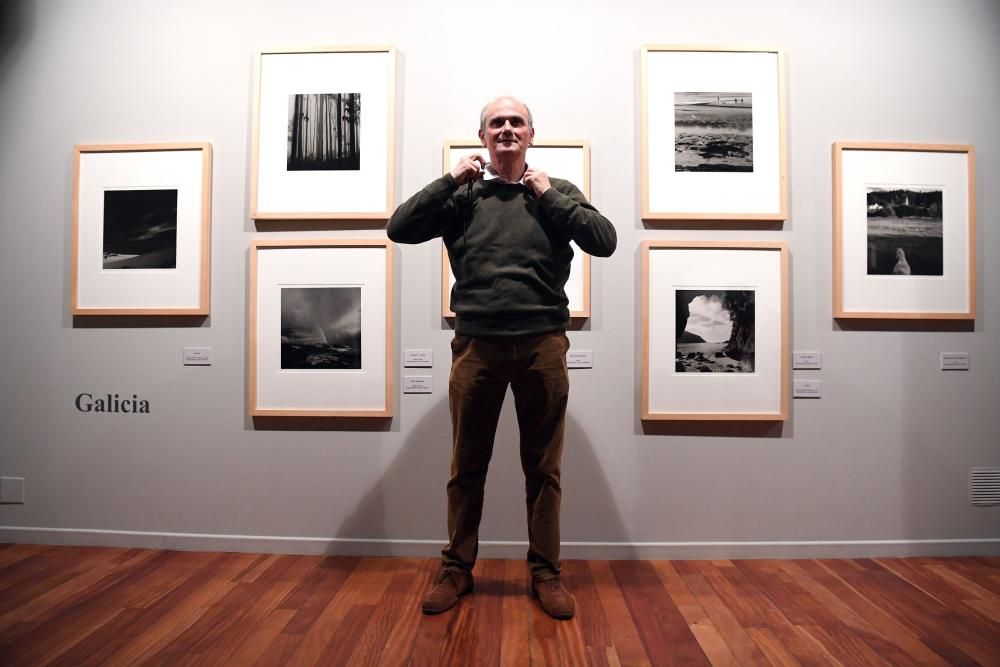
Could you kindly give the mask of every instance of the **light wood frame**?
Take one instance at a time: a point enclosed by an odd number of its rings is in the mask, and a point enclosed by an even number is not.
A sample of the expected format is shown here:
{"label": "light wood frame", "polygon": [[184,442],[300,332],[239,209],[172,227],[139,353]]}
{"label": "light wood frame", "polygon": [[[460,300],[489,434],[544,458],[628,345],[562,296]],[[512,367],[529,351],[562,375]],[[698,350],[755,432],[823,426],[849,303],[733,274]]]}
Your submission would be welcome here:
{"label": "light wood frame", "polygon": [[[212,150],[211,144],[204,142],[180,142],[174,143],[101,144],[75,145],[73,151],[71,286],[71,313],[76,316],[208,316],[210,309],[210,293]],[[81,220],[94,212],[81,210],[81,198],[85,193],[81,191],[81,161],[90,155],[119,155],[140,160],[144,157],[174,154],[180,152],[201,153],[191,162],[196,162],[201,173],[193,178],[199,183],[197,219],[190,222],[198,224],[198,229],[190,237],[198,243],[195,266],[188,269],[197,272],[195,280],[198,286],[187,291],[197,292],[190,306],[148,307],[139,305],[101,306],[85,305],[91,297],[81,298],[81,271],[86,269],[81,259],[81,234],[92,233],[92,229],[83,229],[86,224],[96,225],[99,221]],[[140,181],[146,172],[138,164],[129,175],[129,182]],[[148,174],[147,185],[159,185],[156,174]],[[121,275],[121,277],[142,280],[143,274]],[[178,219],[178,226],[187,221]]]}
{"label": "light wood frame", "polygon": [[[362,46],[336,46],[266,50],[257,53],[255,59],[254,99],[251,154],[250,215],[252,219],[266,221],[284,220],[309,221],[337,220],[350,221],[373,221],[388,220],[394,208],[395,170],[395,137],[396,49],[391,45],[366,45]],[[300,55],[305,56],[318,54],[369,54],[387,57],[387,64],[386,145],[384,181],[384,206],[362,208],[358,207],[348,207],[343,210],[314,210],[310,211],[266,210],[260,204],[260,196],[262,173],[260,162],[261,140],[261,106],[263,63],[270,56]],[[328,187],[337,188],[336,183],[330,183]],[[378,178],[378,173],[372,172],[371,177]]]}
{"label": "light wood frame", "polygon": [[[582,285],[579,297],[579,307],[570,309],[570,317],[574,319],[590,318],[591,312],[591,256],[575,247],[571,270],[576,269],[582,272]],[[583,162],[583,183],[574,183],[590,201],[591,157],[589,142],[585,140],[567,139],[555,140],[535,140],[528,150],[528,157],[531,157],[534,148],[560,148],[581,149]],[[442,317],[454,319],[455,313],[449,308],[451,288],[454,278],[448,258],[447,249],[442,241],[441,246],[441,301]],[[476,149],[486,150],[478,139],[470,140],[453,139],[445,142],[443,150],[442,173],[448,173],[452,167],[452,152]],[[551,173],[550,176],[561,177],[560,173]]]}
{"label": "light wood frame", "polygon": [[[641,50],[641,218],[648,222],[666,221],[782,221],[787,219],[788,206],[785,71],[784,54],[780,49],[725,46],[682,45],[644,45]],[[775,74],[774,107],[776,107],[775,127],[769,128],[775,133],[776,153],[770,161],[771,167],[759,182],[766,183],[774,194],[766,204],[762,202],[756,205],[756,210],[713,210],[713,201],[701,201],[702,206],[679,210],[654,209],[650,203],[651,186],[650,125],[650,56],[664,52],[720,55],[731,54],[735,60],[739,55],[756,54],[771,54],[774,58]],[[721,176],[727,176],[727,188],[745,181],[742,174],[738,176],[741,180],[735,181],[727,174],[709,172],[693,176],[700,180]],[[748,194],[761,191],[748,181],[741,186]],[[717,200],[719,187],[712,185],[711,200]],[[680,190],[688,190],[688,185],[677,185]],[[754,121],[754,135],[757,136],[757,120]],[[759,151],[754,150],[756,164]]]}
{"label": "light wood frame", "polygon": [[[645,421],[669,420],[704,421],[726,420],[731,421],[785,421],[789,412],[789,285],[788,274],[789,268],[788,251],[785,243],[756,241],[644,241],[642,245],[642,309],[641,313],[642,345],[642,378],[640,402],[641,419]],[[774,334],[770,341],[776,357],[770,361],[772,371],[771,386],[766,388],[766,397],[774,405],[774,409],[762,410],[751,409],[743,410],[722,409],[714,410],[673,410],[655,409],[651,407],[651,384],[654,380],[651,373],[651,338],[656,332],[651,331],[651,293],[657,286],[651,286],[651,254],[661,250],[701,251],[706,250],[723,250],[741,253],[774,253],[776,266],[767,268],[775,273],[770,277],[779,284],[773,291],[780,302],[773,305],[780,309],[778,316],[769,323]],[[686,373],[692,378],[711,377],[712,381],[727,381],[737,376],[724,373]],[[683,389],[704,394],[704,387]],[[676,345],[673,332],[668,337]],[[755,322],[755,328],[759,330],[761,326]]]}
{"label": "light wood frame", "polygon": [[[852,319],[975,320],[976,308],[975,209],[975,151],[973,146],[965,144],[937,144],[882,142],[845,142],[833,143],[833,271],[833,309],[835,318]],[[923,153],[929,159],[950,155],[965,156],[963,163],[965,173],[955,175],[966,184],[951,194],[965,197],[965,202],[959,202],[959,207],[965,209],[966,219],[960,219],[947,226],[947,218],[942,223],[943,260],[947,268],[947,251],[944,247],[950,238],[966,236],[964,247],[956,247],[955,258],[958,265],[954,279],[942,274],[942,279],[953,281],[955,294],[961,294],[966,302],[951,309],[930,308],[894,309],[850,308],[847,303],[851,296],[844,293],[852,288],[844,287],[849,279],[846,267],[845,213],[844,156],[853,152],[871,154],[883,152],[915,157]],[[902,301],[897,294],[886,299],[886,305],[897,305]],[[914,297],[915,290],[905,290],[904,296]],[[945,203],[943,215],[951,208]],[[896,281],[900,277],[889,277]]]}
{"label": "light wood frame", "polygon": [[[384,239],[287,239],[283,240],[256,240],[251,243],[249,262],[248,345],[248,412],[253,417],[311,417],[334,418],[387,418],[393,416],[393,383],[394,371],[393,338],[393,258],[392,243]],[[312,248],[344,249],[357,248],[382,248],[385,253],[385,290],[384,401],[382,409],[345,409],[334,407],[323,409],[266,408],[258,405],[258,337],[259,253],[274,249],[307,249]]]}

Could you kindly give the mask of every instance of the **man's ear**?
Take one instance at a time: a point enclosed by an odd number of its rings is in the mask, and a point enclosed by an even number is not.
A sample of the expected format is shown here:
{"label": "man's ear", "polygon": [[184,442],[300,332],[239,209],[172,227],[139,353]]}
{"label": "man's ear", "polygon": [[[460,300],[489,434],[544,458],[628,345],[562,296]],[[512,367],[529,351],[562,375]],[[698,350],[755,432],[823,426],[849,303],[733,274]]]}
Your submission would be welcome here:
{"label": "man's ear", "polygon": [[480,129],[478,133],[481,143],[481,145],[485,147],[486,145],[485,133],[483,129]]}
{"label": "man's ear", "polygon": [[535,131],[533,127],[530,128],[529,139],[529,145],[533,145],[533,140],[535,135]]}

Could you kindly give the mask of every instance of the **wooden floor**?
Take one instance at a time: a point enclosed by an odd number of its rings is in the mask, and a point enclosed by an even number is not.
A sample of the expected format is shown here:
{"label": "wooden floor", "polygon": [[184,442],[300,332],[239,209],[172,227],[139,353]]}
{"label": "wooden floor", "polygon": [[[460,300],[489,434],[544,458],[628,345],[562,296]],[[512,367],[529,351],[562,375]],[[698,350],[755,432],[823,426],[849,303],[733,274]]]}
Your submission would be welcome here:
{"label": "wooden floor", "polygon": [[483,560],[476,569],[476,593],[442,616],[426,617],[419,612],[419,602],[438,565],[433,559],[292,556],[20,545],[0,545],[0,665],[353,665],[868,665],[1000,665],[1000,558],[708,561],[566,561],[563,579],[576,596],[579,612],[573,621],[552,621],[528,596],[526,569],[520,561]]}

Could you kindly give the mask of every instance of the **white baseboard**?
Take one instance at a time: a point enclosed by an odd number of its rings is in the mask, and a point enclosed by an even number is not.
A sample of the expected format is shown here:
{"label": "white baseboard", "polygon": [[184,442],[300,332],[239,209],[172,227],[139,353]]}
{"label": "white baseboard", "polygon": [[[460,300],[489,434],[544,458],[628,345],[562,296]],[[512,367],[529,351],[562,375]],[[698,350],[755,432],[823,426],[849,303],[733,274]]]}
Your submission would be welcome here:
{"label": "white baseboard", "polygon": [[[614,560],[796,558],[849,558],[947,556],[1000,556],[1000,538],[896,540],[639,542],[563,542],[561,553],[563,559],[600,559]],[[187,551],[213,551],[298,554],[430,557],[439,556],[443,540],[411,540],[260,536],[5,526],[0,526],[0,543],[16,543],[161,549]],[[527,550],[527,543],[516,541],[483,541],[480,545],[480,558],[523,558]]]}

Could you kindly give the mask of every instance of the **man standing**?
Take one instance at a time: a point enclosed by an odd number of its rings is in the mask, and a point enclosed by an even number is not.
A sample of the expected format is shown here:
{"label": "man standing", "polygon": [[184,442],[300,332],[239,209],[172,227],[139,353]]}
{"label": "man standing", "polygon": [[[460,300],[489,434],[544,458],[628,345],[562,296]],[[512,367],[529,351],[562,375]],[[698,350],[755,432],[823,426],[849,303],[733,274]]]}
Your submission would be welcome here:
{"label": "man standing", "polygon": [[451,307],[456,315],[448,396],[453,434],[451,476],[447,486],[449,542],[442,552],[442,568],[423,602],[424,614],[445,612],[473,589],[472,569],[476,560],[485,481],[501,407],[509,383],[514,395],[520,434],[520,456],[525,479],[529,548],[527,556],[534,591],[547,614],[565,620],[575,614],[575,602],[560,582],[560,469],[568,388],[566,357],[569,344],[565,331],[569,321],[568,300],[564,291],[573,254],[570,241],[589,254],[608,257],[616,249],[615,229],[572,184],[528,166],[525,155],[535,136],[531,114],[524,103],[504,96],[489,103],[481,112],[479,136],[489,155],[489,163],[479,154],[463,158],[449,173],[431,183],[397,208],[387,227],[388,238],[401,243],[418,243],[442,236],[456,281],[451,294]]}

